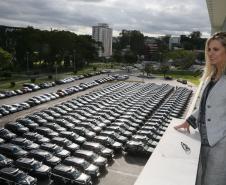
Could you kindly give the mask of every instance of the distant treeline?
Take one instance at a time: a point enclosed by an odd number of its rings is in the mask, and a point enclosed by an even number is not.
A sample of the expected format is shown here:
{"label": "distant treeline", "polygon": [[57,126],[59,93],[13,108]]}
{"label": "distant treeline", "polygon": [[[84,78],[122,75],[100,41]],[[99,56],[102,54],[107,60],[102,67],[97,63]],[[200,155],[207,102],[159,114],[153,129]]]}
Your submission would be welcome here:
{"label": "distant treeline", "polygon": [[51,31],[35,29],[32,27],[23,28],[19,28],[0,26],[0,48],[7,52],[7,57],[9,53],[12,56],[7,58],[7,61],[3,61],[4,57],[0,62],[0,69],[3,70],[33,70],[37,69],[52,70],[56,65],[60,68],[70,69],[77,70],[92,61],[96,59],[98,55],[96,45],[99,44],[95,42],[90,35],[78,35],[72,32],[67,31],[63,31],[53,30]]}

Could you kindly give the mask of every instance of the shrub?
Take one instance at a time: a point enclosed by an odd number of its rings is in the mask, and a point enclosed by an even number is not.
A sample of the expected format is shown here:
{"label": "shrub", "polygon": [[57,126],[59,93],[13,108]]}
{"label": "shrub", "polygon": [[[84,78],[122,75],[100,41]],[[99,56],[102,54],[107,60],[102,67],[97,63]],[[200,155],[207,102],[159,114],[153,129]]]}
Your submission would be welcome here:
{"label": "shrub", "polygon": [[54,77],[52,75],[48,75],[48,79],[52,79]]}
{"label": "shrub", "polygon": [[36,79],[37,78],[32,78],[30,79],[31,83],[35,83]]}
{"label": "shrub", "polygon": [[13,87],[17,84],[13,81],[10,82],[10,87]]}

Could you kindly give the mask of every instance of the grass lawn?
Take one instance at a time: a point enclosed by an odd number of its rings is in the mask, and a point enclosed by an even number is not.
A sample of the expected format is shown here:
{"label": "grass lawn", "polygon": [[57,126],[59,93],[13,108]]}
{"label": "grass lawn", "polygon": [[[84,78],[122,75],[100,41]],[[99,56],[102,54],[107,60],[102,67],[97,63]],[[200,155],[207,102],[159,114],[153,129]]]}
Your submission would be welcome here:
{"label": "grass lawn", "polygon": [[[40,75],[36,76],[36,80],[35,82],[36,84],[44,82],[53,81],[55,81],[55,78],[58,79],[62,79],[68,77],[77,75],[81,75],[89,73],[96,72],[100,71],[104,69],[116,69],[121,67],[121,64],[115,63],[90,63],[89,66],[86,67],[80,70],[75,74],[72,72],[58,73],[56,77],[54,72],[51,74],[38,74]],[[22,87],[23,83],[31,83],[31,80],[32,76],[28,76],[23,74],[14,74],[11,78],[5,79],[0,79],[0,91],[3,90],[12,90],[19,89]],[[12,87],[10,83],[11,82],[15,82],[15,86]],[[49,80],[48,75],[52,75],[52,79],[50,79]]]}
{"label": "grass lawn", "polygon": [[180,79],[178,78],[184,79],[192,83],[197,86],[199,85],[200,81],[200,77],[198,76],[199,77],[195,77],[191,75],[169,75],[171,76],[175,79]]}

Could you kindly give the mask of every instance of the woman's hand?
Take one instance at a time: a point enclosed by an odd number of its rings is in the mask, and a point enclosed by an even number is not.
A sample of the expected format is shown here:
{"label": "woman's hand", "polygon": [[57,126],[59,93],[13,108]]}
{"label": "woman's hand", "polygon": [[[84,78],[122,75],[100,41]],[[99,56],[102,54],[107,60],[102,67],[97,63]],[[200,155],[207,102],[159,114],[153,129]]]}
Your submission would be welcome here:
{"label": "woman's hand", "polygon": [[190,133],[190,127],[189,129],[190,126],[188,122],[186,120],[185,122],[179,125],[174,127],[177,131],[178,130],[183,129],[189,133]]}

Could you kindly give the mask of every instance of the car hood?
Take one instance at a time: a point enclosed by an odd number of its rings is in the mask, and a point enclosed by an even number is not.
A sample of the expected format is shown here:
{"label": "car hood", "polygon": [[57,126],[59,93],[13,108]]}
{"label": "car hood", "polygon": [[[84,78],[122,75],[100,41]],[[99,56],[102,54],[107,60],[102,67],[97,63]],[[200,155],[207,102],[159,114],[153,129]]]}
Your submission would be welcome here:
{"label": "car hood", "polygon": [[99,172],[99,167],[95,165],[91,164],[88,166],[89,167],[84,170],[86,171],[93,172],[93,171],[97,172],[95,171]]}
{"label": "car hood", "polygon": [[49,166],[45,165],[41,165],[41,167],[37,168],[36,171],[40,173],[46,173],[50,172],[51,168]]}
{"label": "car hood", "polygon": [[107,164],[107,159],[103,157],[100,156],[96,158],[94,162],[97,164],[98,163],[102,163]]}
{"label": "car hood", "polygon": [[59,156],[62,156],[63,157],[71,155],[70,154],[70,152],[66,150],[62,149],[64,150],[62,150],[56,154]]}
{"label": "car hood", "polygon": [[[87,182],[92,181],[91,180],[90,176],[87,175],[83,173],[80,174],[80,175],[76,180],[80,182],[82,182],[82,184],[87,184],[89,183],[85,183],[83,182]],[[90,183],[91,183],[92,182],[90,182]]]}

